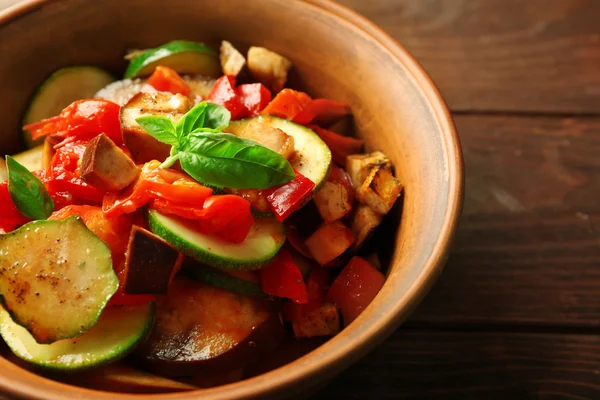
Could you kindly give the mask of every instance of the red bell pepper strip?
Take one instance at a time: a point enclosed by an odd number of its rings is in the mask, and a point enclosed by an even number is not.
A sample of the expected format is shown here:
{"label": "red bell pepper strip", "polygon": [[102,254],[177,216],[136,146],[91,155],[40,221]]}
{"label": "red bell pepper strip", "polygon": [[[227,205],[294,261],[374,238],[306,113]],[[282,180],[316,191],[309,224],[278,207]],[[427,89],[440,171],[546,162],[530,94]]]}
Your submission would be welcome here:
{"label": "red bell pepper strip", "polygon": [[123,146],[123,140],[120,119],[119,120],[120,106],[110,101],[98,99],[77,100],[67,107],[57,116],[32,124],[26,125],[23,129],[30,131],[34,140],[44,136],[53,136],[65,139],[70,138],[73,140],[89,140],[103,132],[112,139],[114,143],[119,146]]}
{"label": "red bell pepper strip", "polygon": [[266,198],[277,220],[281,222],[296,210],[302,206],[311,196],[316,184],[296,170],[296,177],[291,181],[282,185],[262,191]]}
{"label": "red bell pepper strip", "polygon": [[[205,200],[212,195],[212,189],[204,187],[183,173],[170,169],[159,168],[160,163],[155,160],[144,165],[137,182],[120,193],[108,193],[104,196],[103,205],[103,211],[110,217],[134,212],[152,200],[160,199],[171,203],[175,206],[183,206],[188,208],[201,209]],[[188,215],[179,215],[185,218]]]}
{"label": "red bell pepper strip", "polygon": [[309,106],[314,117],[310,122],[314,124],[327,126],[350,114],[351,114],[351,109],[348,104],[327,99],[314,99]]}
{"label": "red bell pepper strip", "polygon": [[169,92],[175,94],[181,94],[187,96],[190,91],[190,87],[180,75],[174,70],[165,66],[159,65],[148,79],[147,83],[159,91]]}
{"label": "red bell pepper strip", "polygon": [[305,93],[289,89],[283,89],[268,105],[262,112],[263,115],[271,115],[287,119],[300,124],[308,124],[315,116],[308,107],[312,101],[311,97]]}
{"label": "red bell pepper strip", "polygon": [[341,310],[345,325],[350,324],[368,306],[378,293],[385,282],[385,278],[382,273],[373,267],[365,260],[359,257],[354,256],[333,283],[330,288],[327,297],[333,303]]}
{"label": "red bell pepper strip", "polygon": [[365,141],[359,139],[343,136],[315,125],[308,125],[309,128],[315,131],[319,136],[327,145],[330,148],[334,162],[343,167],[346,165],[346,157],[353,154],[361,153]]}
{"label": "red bell pepper strip", "polygon": [[201,217],[198,221],[202,232],[214,235],[230,243],[240,243],[245,240],[254,222],[251,211],[249,202],[241,197],[234,195],[219,195],[208,198],[205,202],[202,210]]}
{"label": "red bell pepper strip", "polygon": [[13,202],[8,189],[8,181],[0,182],[0,233],[8,233],[31,220],[21,214]]}
{"label": "red bell pepper strip", "polygon": [[242,99],[236,91],[236,78],[233,76],[224,75],[216,81],[206,101],[222,105],[230,111],[231,115],[231,120],[235,120],[247,117],[248,115],[248,111],[242,102]]}
{"label": "red bell pepper strip", "polygon": [[260,115],[260,114],[271,101],[272,96],[270,90],[260,83],[256,83],[254,84],[244,84],[237,87],[236,91],[248,113],[248,116],[252,117]]}
{"label": "red bell pepper strip", "polygon": [[279,252],[274,261],[259,271],[261,286],[263,292],[274,296],[288,298],[299,304],[306,304],[308,301],[308,294],[307,289],[300,271],[294,262],[291,255],[288,250],[284,249]]}

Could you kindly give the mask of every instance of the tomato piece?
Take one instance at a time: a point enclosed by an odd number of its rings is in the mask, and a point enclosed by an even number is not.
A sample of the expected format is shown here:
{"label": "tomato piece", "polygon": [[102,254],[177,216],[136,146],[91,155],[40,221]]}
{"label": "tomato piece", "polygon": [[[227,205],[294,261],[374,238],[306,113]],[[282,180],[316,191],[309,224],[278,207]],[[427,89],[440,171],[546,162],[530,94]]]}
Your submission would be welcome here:
{"label": "tomato piece", "polygon": [[296,177],[291,181],[282,185],[262,191],[262,194],[266,195],[267,200],[278,221],[282,221],[299,208],[311,197],[315,183],[297,171],[295,171]]}
{"label": "tomato piece", "polygon": [[120,113],[120,106],[110,101],[99,99],[86,99],[76,101],[61,111],[60,115],[27,125],[23,129],[30,131],[33,139],[37,139],[44,136],[54,136],[62,138],[75,138],[81,140],[89,140],[101,133],[105,133],[108,136],[119,146],[123,146],[123,139],[119,115]]}
{"label": "tomato piece", "polygon": [[235,84],[236,86],[236,78],[233,76],[224,75],[216,81],[206,101],[222,105],[230,111],[231,115],[231,120],[235,120],[247,117],[248,115],[248,111],[242,102],[241,98],[236,91]]}
{"label": "tomato piece", "polygon": [[262,290],[266,293],[274,296],[288,298],[299,304],[304,304],[308,303],[308,292],[301,273],[288,250],[284,249],[279,252],[274,261],[259,271],[261,286]]}
{"label": "tomato piece", "polygon": [[333,283],[330,288],[327,297],[333,303],[341,310],[344,320],[345,325],[349,324],[360,315],[360,314],[371,302],[376,296],[382,287],[385,281],[384,275],[372,266],[365,260],[359,257],[354,256]]}
{"label": "tomato piece", "polygon": [[358,139],[340,135],[334,132],[327,130],[315,125],[308,125],[309,128],[315,131],[318,135],[327,145],[330,148],[334,162],[341,166],[345,167],[346,163],[346,157],[353,154],[361,153],[365,141]]}
{"label": "tomato piece", "polygon": [[147,83],[154,87],[156,90],[168,92],[175,94],[181,94],[187,96],[190,91],[190,87],[180,75],[174,70],[165,66],[159,65],[148,79]]}
{"label": "tomato piece", "polygon": [[249,202],[241,197],[234,195],[219,195],[208,198],[204,203],[200,217],[198,221],[202,232],[215,235],[220,238],[228,242],[235,243],[240,243],[245,240],[254,222]]}
{"label": "tomato piece", "polygon": [[20,226],[30,221],[31,220],[20,213],[14,203],[10,195],[8,188],[8,181],[0,182],[0,210],[3,210],[0,214],[0,233],[6,233],[14,230]]}
{"label": "tomato piece", "polygon": [[313,99],[310,105],[311,112],[314,114],[314,118],[310,122],[320,125],[329,125],[352,113],[349,104],[327,99]]}
{"label": "tomato piece", "polygon": [[240,97],[243,104],[248,111],[248,116],[258,116],[270,102],[272,97],[271,93],[267,87],[260,83],[253,84],[244,84],[237,87],[236,92]]}
{"label": "tomato piece", "polygon": [[331,275],[328,269],[317,267],[312,270],[306,283],[308,298],[308,302],[305,304],[299,304],[292,302],[287,302],[284,304],[283,315],[284,320],[289,321],[298,321],[304,316],[322,306],[326,300],[328,291],[331,284]]}
{"label": "tomato piece", "polygon": [[313,120],[315,115],[309,108],[312,101],[311,97],[305,93],[286,88],[281,91],[277,95],[262,112],[263,115],[273,115],[278,117],[287,119],[300,124],[306,124]]}

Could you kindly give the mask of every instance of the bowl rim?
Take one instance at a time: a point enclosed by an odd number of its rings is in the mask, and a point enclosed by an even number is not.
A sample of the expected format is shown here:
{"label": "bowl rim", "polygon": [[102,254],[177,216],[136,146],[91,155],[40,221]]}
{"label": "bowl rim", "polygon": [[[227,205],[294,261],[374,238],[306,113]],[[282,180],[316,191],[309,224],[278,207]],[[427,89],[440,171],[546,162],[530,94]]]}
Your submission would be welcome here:
{"label": "bowl rim", "polygon": [[[345,346],[337,345],[335,337],[312,352],[319,352],[322,360],[317,367],[311,364],[300,365],[301,360],[311,356],[310,354],[267,373],[238,382],[199,391],[163,394],[142,395],[105,392],[68,385],[22,370],[26,378],[17,382],[9,380],[4,374],[0,374],[0,388],[4,393],[41,399],[59,399],[36,383],[32,380],[44,381],[44,387],[58,393],[67,391],[81,399],[106,399],[110,398],[129,399],[151,398],[162,399],[191,399],[200,392],[206,400],[227,398],[248,399],[258,396],[273,396],[285,393],[286,388],[293,386],[300,387],[299,383],[320,382],[319,375],[321,369],[338,367],[340,371],[354,362],[388,337],[408,316],[434,284],[442,269],[449,254],[450,246],[454,239],[462,209],[464,194],[464,168],[460,141],[451,114],[436,85],[418,62],[406,49],[387,33],[362,15],[332,0],[293,0],[310,6],[364,33],[387,51],[395,62],[401,63],[418,85],[427,101],[442,132],[444,151],[448,161],[447,177],[448,183],[448,199],[441,228],[433,248],[420,273],[407,291],[401,294],[385,312],[363,331],[363,339]],[[13,21],[46,5],[65,0],[24,0],[0,12],[0,27]],[[298,368],[288,368],[294,364]],[[284,3],[291,0],[278,0]]]}

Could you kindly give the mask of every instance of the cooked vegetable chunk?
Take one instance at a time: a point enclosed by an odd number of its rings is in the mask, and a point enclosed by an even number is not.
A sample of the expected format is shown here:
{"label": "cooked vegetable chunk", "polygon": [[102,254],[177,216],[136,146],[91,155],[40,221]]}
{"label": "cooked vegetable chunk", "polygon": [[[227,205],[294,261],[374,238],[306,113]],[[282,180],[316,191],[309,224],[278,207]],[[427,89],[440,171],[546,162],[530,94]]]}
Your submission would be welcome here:
{"label": "cooked vegetable chunk", "polygon": [[99,189],[105,191],[120,191],[136,180],[139,174],[139,169],[127,155],[105,134],[100,134],[89,142],[83,155],[80,172],[83,179]]}
{"label": "cooked vegetable chunk", "polygon": [[328,293],[328,299],[334,303],[341,311],[345,327],[357,318],[376,296],[382,287],[385,281],[383,274],[370,265],[370,264],[360,257],[353,257],[333,283]]}
{"label": "cooked vegetable chunk", "polygon": [[355,188],[360,188],[363,184],[371,172],[373,168],[391,168],[391,162],[382,152],[378,151],[368,154],[356,154],[347,157],[347,161],[346,170],[350,177]]}
{"label": "cooked vegetable chunk", "polygon": [[258,357],[262,352],[277,346],[281,337],[282,327],[277,314],[271,311],[268,302],[243,296],[186,279],[178,276],[174,281],[168,296],[161,296],[157,301],[157,311],[155,325],[150,337],[137,352],[143,363],[152,370],[171,376],[186,375],[192,372],[198,372],[198,368],[241,368]]}
{"label": "cooked vegetable chunk", "polygon": [[290,160],[294,155],[294,137],[286,133],[280,129],[264,122],[260,119],[252,119],[244,128],[239,135],[241,137],[252,140],[280,154]]}
{"label": "cooked vegetable chunk", "polygon": [[342,218],[352,210],[352,203],[347,188],[342,183],[329,181],[324,184],[322,189],[317,193],[314,199],[316,205],[322,217],[325,222],[332,222]]}
{"label": "cooked vegetable chunk", "polygon": [[129,294],[165,294],[172,278],[181,267],[183,260],[183,255],[167,242],[151,232],[134,224],[131,231],[125,262],[125,274],[124,293]]}
{"label": "cooked vegetable chunk", "polygon": [[355,238],[355,241],[353,245],[353,249],[359,249],[369,237],[376,227],[381,223],[382,217],[374,212],[368,205],[359,205],[356,210],[352,220],[352,224],[351,228]]}
{"label": "cooked vegetable chunk", "polygon": [[189,276],[203,283],[235,293],[251,297],[268,297],[262,290],[254,271],[248,271],[222,270],[210,267],[188,260],[185,264],[185,270]]}
{"label": "cooked vegetable chunk", "polygon": [[367,205],[374,211],[382,216],[386,214],[390,211],[402,190],[402,185],[392,174],[389,170],[384,168],[374,167],[361,187],[356,192],[358,200]]}
{"label": "cooked vegetable chunk", "polygon": [[291,61],[280,55],[265,48],[252,46],[249,50],[248,55],[248,66],[250,71],[253,76],[264,84],[275,93],[281,91],[284,87],[287,80],[289,70],[292,66]]}
{"label": "cooked vegetable chunk", "polygon": [[307,239],[305,243],[314,259],[321,265],[325,265],[339,256],[351,246],[354,241],[354,236],[351,230],[338,220],[334,222],[323,224],[312,236]]}
{"label": "cooked vegetable chunk", "polygon": [[15,155],[13,158],[19,163],[25,167],[30,171],[34,171],[42,169],[43,161],[42,163],[44,145],[38,145],[38,146]]}
{"label": "cooked vegetable chunk", "polygon": [[136,164],[141,164],[153,160],[163,161],[169,156],[171,146],[158,141],[147,133],[136,121],[137,118],[144,115],[159,115],[167,117],[177,122],[192,106],[191,102],[188,97],[178,94],[173,95],[168,93],[139,93],[132,98],[121,110],[121,120],[123,131],[123,137],[126,145],[129,149]]}
{"label": "cooked vegetable chunk", "polygon": [[17,323],[27,328],[38,343],[49,343],[81,335],[94,326],[108,301],[118,288],[118,280],[112,268],[111,253],[107,245],[89,230],[79,217],[71,217],[61,221],[36,221],[29,223],[14,231],[0,236],[0,290],[3,305]]}
{"label": "cooked vegetable chunk", "polygon": [[319,336],[332,336],[339,333],[341,324],[340,321],[339,311],[335,305],[331,303],[325,303],[305,313],[297,320],[292,321],[293,330],[296,338],[305,338]]}
{"label": "cooked vegetable chunk", "polygon": [[242,70],[246,64],[246,60],[242,54],[228,41],[222,41],[220,49],[220,57],[221,67],[225,75],[237,76]]}
{"label": "cooked vegetable chunk", "polygon": [[[60,340],[48,345],[37,343],[30,333],[12,321],[8,312],[0,307],[0,334],[11,349],[18,357],[31,363],[45,368],[60,371],[73,371],[85,369],[112,362],[124,357],[146,336],[152,325],[154,310],[152,302],[137,305],[114,307],[109,307],[102,314],[98,322],[91,330],[76,338]],[[73,319],[77,321],[77,313],[66,313],[61,317],[57,316],[54,323],[60,323],[65,319]]]}

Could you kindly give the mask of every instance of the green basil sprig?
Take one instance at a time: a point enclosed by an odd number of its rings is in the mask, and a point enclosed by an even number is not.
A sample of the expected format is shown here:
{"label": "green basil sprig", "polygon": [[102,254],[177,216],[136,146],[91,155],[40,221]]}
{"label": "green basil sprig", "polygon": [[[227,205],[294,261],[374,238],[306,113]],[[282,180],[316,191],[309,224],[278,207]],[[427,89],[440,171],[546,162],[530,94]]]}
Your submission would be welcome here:
{"label": "green basil sprig", "polygon": [[248,189],[263,189],[283,184],[294,179],[295,174],[289,162],[281,155],[253,141],[222,132],[230,123],[230,112],[224,107],[216,104],[201,102],[194,107],[175,124],[169,118],[161,116],[143,116],[135,119],[148,133],[159,141],[171,145],[171,156],[160,166],[166,169],[179,160],[183,169],[196,180],[204,184],[217,188]]}
{"label": "green basil sprig", "polygon": [[47,191],[43,183],[32,173],[10,156],[6,156],[6,163],[8,175],[8,187],[9,193],[13,202],[21,214],[33,220],[41,220],[46,219],[50,216],[54,209],[54,203]]}

